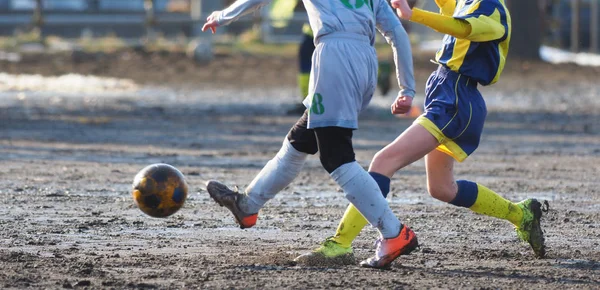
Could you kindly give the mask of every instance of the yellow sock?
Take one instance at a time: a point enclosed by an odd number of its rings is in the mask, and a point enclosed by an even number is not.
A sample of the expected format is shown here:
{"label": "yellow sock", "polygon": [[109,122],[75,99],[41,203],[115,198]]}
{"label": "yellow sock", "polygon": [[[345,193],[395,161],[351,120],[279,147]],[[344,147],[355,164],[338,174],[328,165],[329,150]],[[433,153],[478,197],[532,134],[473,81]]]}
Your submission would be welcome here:
{"label": "yellow sock", "polygon": [[517,227],[521,224],[523,217],[522,209],[515,204],[503,198],[499,195],[491,190],[479,184],[477,184],[478,193],[476,201],[470,208],[473,211],[482,214],[507,220]]}
{"label": "yellow sock", "polygon": [[297,77],[297,84],[300,90],[300,92],[302,100],[304,100],[304,98],[308,96],[309,87],[310,75],[309,73],[299,73]]}
{"label": "yellow sock", "polygon": [[339,224],[335,236],[331,239],[340,244],[340,245],[344,247],[350,247],[353,241],[358,235],[361,231],[368,223],[368,222],[358,210],[351,204],[350,204],[345,212],[343,217]]}

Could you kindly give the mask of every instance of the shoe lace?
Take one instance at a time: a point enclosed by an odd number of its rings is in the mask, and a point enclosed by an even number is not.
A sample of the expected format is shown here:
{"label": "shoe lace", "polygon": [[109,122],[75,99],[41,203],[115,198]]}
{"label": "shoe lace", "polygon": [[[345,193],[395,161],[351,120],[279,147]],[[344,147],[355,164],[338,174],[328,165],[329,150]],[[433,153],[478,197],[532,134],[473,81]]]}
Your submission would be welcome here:
{"label": "shoe lace", "polygon": [[331,237],[327,237],[324,242],[321,243],[321,246],[326,246],[333,243],[334,244],[340,244],[333,239],[336,237],[332,236],[329,236]]}
{"label": "shoe lace", "polygon": [[375,251],[375,255],[376,259],[377,259],[381,258],[382,254],[382,252],[383,238],[380,238],[375,241],[374,245],[376,249]]}
{"label": "shoe lace", "polygon": [[[541,212],[546,213],[549,211],[549,204],[547,200],[544,200],[540,207]],[[533,219],[531,220],[524,221],[523,225],[521,227],[522,229],[529,230],[532,228],[533,224]]]}
{"label": "shoe lace", "polygon": [[380,248],[382,244],[383,239],[381,238],[380,238],[376,240],[374,244],[375,247],[377,252],[379,252]]}
{"label": "shoe lace", "polygon": [[545,213],[547,213],[548,212],[550,208],[549,209],[549,204],[547,200],[544,200],[543,204],[542,202],[541,211]]}

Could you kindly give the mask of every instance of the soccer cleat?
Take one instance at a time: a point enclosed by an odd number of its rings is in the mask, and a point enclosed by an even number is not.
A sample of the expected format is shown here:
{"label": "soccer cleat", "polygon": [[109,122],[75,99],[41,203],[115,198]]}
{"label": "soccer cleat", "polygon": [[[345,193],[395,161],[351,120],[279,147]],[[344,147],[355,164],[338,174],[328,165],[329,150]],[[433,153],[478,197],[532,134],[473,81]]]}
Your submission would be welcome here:
{"label": "soccer cleat", "polygon": [[405,255],[410,253],[418,247],[418,241],[416,235],[409,227],[403,225],[399,234],[397,237],[388,239],[382,239],[377,240],[377,248],[374,256],[360,263],[361,267],[384,269],[389,268],[392,262],[401,255]]}
{"label": "soccer cleat", "polygon": [[[543,232],[541,228],[540,220],[542,216],[542,205],[537,199],[528,199],[516,204],[523,210],[523,219],[521,225],[516,228],[517,234],[520,239],[528,243],[532,248],[536,257],[541,258],[545,257],[545,249]],[[545,202],[546,209],[543,211],[548,211],[548,203]]]}
{"label": "soccer cleat", "polygon": [[314,266],[339,265],[347,265],[354,264],[355,260],[352,247],[343,247],[330,237],[325,240],[320,247],[312,251],[312,252],[301,255],[294,259],[294,262],[305,265]]}
{"label": "soccer cleat", "polygon": [[235,191],[230,190],[227,186],[217,181],[208,181],[206,184],[207,190],[212,198],[221,206],[223,206],[230,210],[234,217],[236,221],[242,229],[251,227],[255,225],[257,220],[258,213],[252,214],[248,214],[243,212],[239,207],[238,203],[243,194]]}

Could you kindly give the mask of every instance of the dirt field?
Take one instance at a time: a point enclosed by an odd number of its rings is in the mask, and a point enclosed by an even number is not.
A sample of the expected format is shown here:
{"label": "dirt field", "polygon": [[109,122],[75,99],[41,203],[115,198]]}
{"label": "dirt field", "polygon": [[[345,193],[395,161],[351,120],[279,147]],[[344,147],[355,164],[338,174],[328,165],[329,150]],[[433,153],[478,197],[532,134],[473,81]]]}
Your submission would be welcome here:
{"label": "dirt field", "polygon": [[[311,157],[301,176],[263,210],[257,227],[240,231],[227,211],[211,201],[203,186],[206,179],[217,179],[244,188],[275,153],[296,117],[283,113],[298,101],[294,87],[294,59],[241,56],[221,57],[208,66],[195,65],[179,55],[140,55],[129,52],[94,58],[73,59],[67,56],[25,58],[22,64],[0,63],[0,90],[0,250],[0,288],[134,288],[141,289],[206,288],[411,288],[600,289],[600,114],[600,69],[513,62],[499,84],[483,90],[490,109],[482,144],[475,155],[456,167],[458,178],[479,181],[514,201],[532,197],[549,200],[551,209],[543,218],[549,257],[536,260],[527,246],[519,242],[510,224],[434,201],[426,192],[423,162],[417,162],[397,174],[392,182],[391,205],[400,218],[417,232],[421,246],[417,252],[401,258],[387,271],[363,269],[357,266],[321,267],[294,266],[291,261],[297,255],[311,249],[334,231],[347,203],[316,157]],[[170,218],[156,220],[145,215],[133,205],[130,193],[133,176],[147,164],[166,162],[179,168],[187,177],[191,193],[183,209]],[[354,134],[358,160],[366,167],[374,153],[396,137],[412,120],[390,117],[387,107],[393,100],[392,95],[375,97],[371,108],[362,116],[361,129]],[[362,259],[372,254],[376,231],[367,227],[354,244],[356,257]],[[422,100],[423,83],[433,67],[421,58],[417,61],[418,99]],[[76,73],[114,77],[118,79],[71,76],[68,80],[16,75],[35,72],[48,76]]]}

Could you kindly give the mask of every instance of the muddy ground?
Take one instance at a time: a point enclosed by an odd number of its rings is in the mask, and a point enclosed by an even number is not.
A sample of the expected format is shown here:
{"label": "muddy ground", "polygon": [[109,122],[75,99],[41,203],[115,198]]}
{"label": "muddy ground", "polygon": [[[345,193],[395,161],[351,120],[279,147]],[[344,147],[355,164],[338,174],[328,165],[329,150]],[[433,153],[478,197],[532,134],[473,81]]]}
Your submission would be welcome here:
{"label": "muddy ground", "polygon": [[[26,57],[21,64],[1,63],[0,69],[7,74],[0,97],[0,288],[132,288],[143,289],[208,288],[411,288],[596,289],[600,287],[600,158],[600,69],[517,62],[510,64],[500,84],[484,89],[490,111],[481,145],[475,155],[456,167],[457,177],[478,181],[515,201],[530,197],[549,200],[551,209],[542,219],[548,248],[547,259],[535,259],[527,246],[519,242],[510,224],[435,201],[426,193],[423,161],[417,162],[395,175],[390,202],[400,218],[417,232],[421,246],[415,253],[399,258],[391,270],[367,270],[357,266],[319,267],[295,266],[291,261],[297,255],[311,249],[334,231],[347,203],[315,157],[311,157],[302,174],[262,211],[257,227],[240,231],[226,210],[215,205],[204,190],[204,180],[217,179],[242,189],[275,153],[287,131],[297,118],[284,113],[298,101],[294,87],[294,59],[220,55],[211,65],[197,65],[178,55],[143,55],[127,52],[96,58],[74,59],[66,55]],[[134,206],[130,193],[133,176],[146,165],[161,162],[173,164],[185,174],[190,188],[189,197],[183,209],[169,218],[157,219],[146,216]],[[358,160],[366,167],[374,153],[396,137],[412,120],[390,117],[387,108],[393,97],[376,96],[371,107],[361,118],[361,129],[354,134]],[[48,76],[76,73],[129,79],[123,83],[84,78],[78,86],[12,85],[21,73],[39,73]],[[372,254],[376,231],[367,227],[354,244],[358,260]],[[420,58],[417,63],[420,100],[426,76],[435,68]]]}

